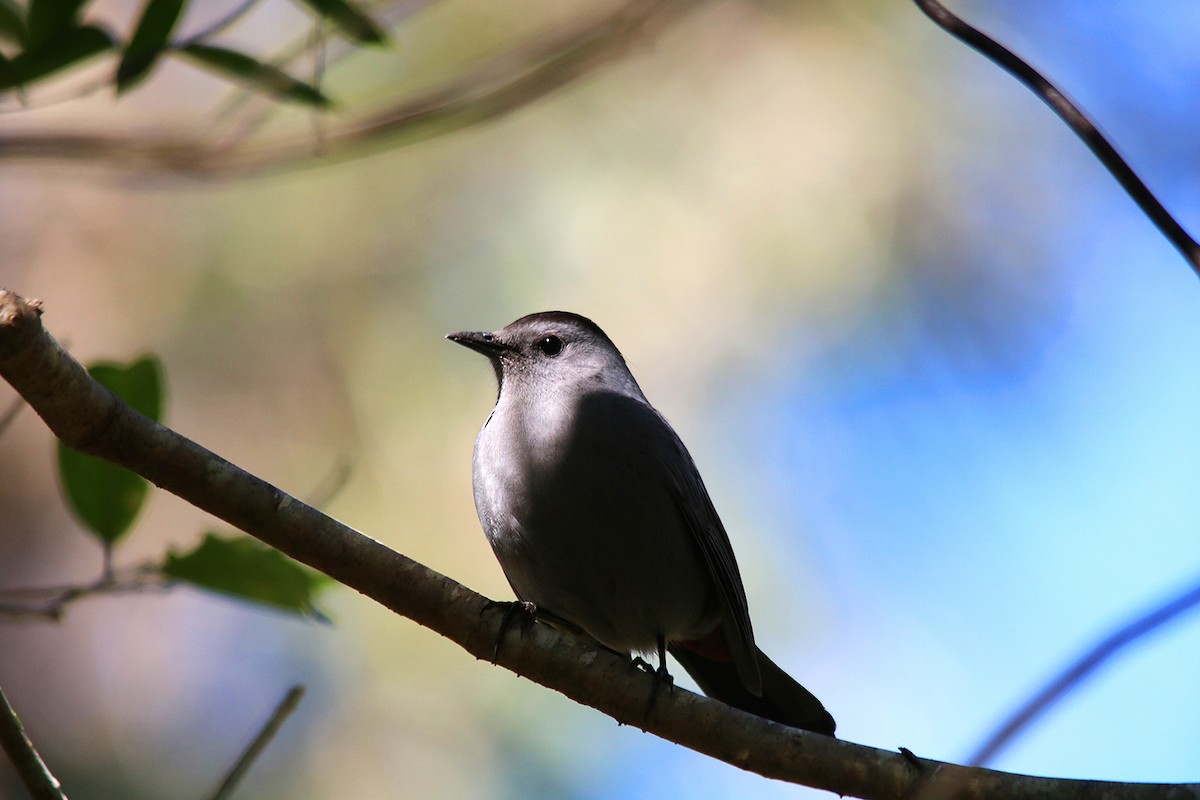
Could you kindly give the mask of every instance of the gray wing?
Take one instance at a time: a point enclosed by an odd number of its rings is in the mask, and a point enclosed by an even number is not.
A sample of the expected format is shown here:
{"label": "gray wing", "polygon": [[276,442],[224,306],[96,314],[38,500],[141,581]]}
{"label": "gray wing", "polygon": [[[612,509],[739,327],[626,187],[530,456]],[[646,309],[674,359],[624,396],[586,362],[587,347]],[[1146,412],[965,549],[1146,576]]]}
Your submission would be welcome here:
{"label": "gray wing", "polygon": [[[674,435],[682,457],[673,471],[676,484],[676,503],[719,591],[722,624],[739,675],[747,690],[758,697],[762,692],[762,681],[745,592],[731,543],[694,463],[682,441]],[[664,418],[663,423],[674,433]]]}
{"label": "gray wing", "polygon": [[[761,694],[762,682],[744,588],[730,541],[688,451],[671,426],[639,393],[601,391],[589,394],[581,400],[571,445],[587,452],[591,461],[605,457],[609,467],[621,470],[636,481],[645,481],[647,475],[663,475],[666,479],[666,490],[716,592],[722,629],[732,653],[737,672],[747,690],[757,696]],[[566,486],[547,493],[555,497],[569,495]],[[583,458],[564,458],[561,463],[583,463]],[[657,462],[652,469],[643,461],[648,458]],[[581,482],[584,476],[573,476]]]}

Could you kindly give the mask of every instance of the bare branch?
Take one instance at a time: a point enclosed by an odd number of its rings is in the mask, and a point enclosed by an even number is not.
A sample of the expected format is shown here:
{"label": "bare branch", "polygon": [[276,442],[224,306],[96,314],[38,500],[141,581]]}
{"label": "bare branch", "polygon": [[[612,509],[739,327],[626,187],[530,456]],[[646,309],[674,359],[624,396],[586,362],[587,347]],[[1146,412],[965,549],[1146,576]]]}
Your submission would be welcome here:
{"label": "bare branch", "polygon": [[0,415],[0,435],[1,437],[15,419],[18,414],[25,404],[21,398],[17,397]]}
{"label": "bare branch", "polygon": [[21,780],[35,800],[67,800],[59,782],[49,770],[25,732],[19,719],[4,693],[0,688],[0,744],[8,756]]}
{"label": "bare branch", "polygon": [[[350,158],[386,143],[395,146],[411,144],[500,118],[537,100],[604,65],[613,62],[702,4],[705,0],[629,0],[613,12],[556,35],[542,37],[496,59],[480,69],[425,94],[325,132],[321,141],[321,157]],[[43,130],[0,135],[0,161],[79,161],[121,170],[217,177],[238,177],[302,164],[313,159],[315,143],[308,137],[250,145],[239,142],[222,144],[188,133],[153,135]]]}
{"label": "bare branch", "polygon": [[1172,598],[1106,636],[1075,661],[1013,713],[977,750],[968,763],[982,766],[992,760],[997,753],[1046,711],[1121,650],[1200,604],[1200,582],[1196,582],[1182,593]]}
{"label": "bare branch", "polygon": [[965,22],[936,0],[914,0],[919,9],[937,24],[953,36],[984,55],[1019,80],[1052,109],[1089,148],[1160,231],[1183,256],[1195,272],[1200,275],[1200,244],[1188,234],[1084,113],[1055,86],[1026,62],[990,37]]}
{"label": "bare branch", "polygon": [[[488,599],[341,524],[171,430],[139,414],[90,377],[41,326],[41,304],[0,289],[0,373],[67,445],[138,472],[151,482],[459,644],[478,659],[492,659],[503,612],[488,610]],[[1058,800],[1200,798],[1200,784],[1141,784],[1037,778],[929,761],[789,728],[680,689],[657,701],[652,715],[645,714],[654,678],[631,668],[628,659],[539,623],[500,649],[497,664],[625,723],[757,774],[862,798],[893,800],[910,797],[917,788],[955,789],[955,798],[1029,797],[1053,792]]]}
{"label": "bare branch", "polygon": [[62,618],[68,606],[90,596],[143,592],[165,588],[168,582],[164,579],[158,564],[148,563],[127,569],[117,570],[112,569],[110,560],[111,548],[105,548],[105,564],[102,575],[93,582],[80,585],[65,586],[0,589],[0,617],[17,618],[39,618],[57,621]]}
{"label": "bare branch", "polygon": [[336,463],[318,486],[309,493],[305,502],[317,508],[323,508],[333,501],[344,489],[353,472],[353,464],[347,459],[343,458]]}
{"label": "bare branch", "polygon": [[212,800],[227,800],[255,760],[270,743],[291,714],[296,710],[305,693],[305,687],[297,684],[289,690],[256,736],[248,746],[212,796]]}

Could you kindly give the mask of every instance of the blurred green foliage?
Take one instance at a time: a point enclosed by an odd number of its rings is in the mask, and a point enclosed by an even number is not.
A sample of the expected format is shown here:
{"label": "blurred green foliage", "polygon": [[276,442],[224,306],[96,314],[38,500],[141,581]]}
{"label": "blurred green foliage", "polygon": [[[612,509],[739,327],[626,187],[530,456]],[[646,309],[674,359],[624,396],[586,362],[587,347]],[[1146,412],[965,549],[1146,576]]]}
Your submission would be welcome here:
{"label": "blurred green foliage", "polygon": [[[168,581],[182,581],[202,589],[318,619],[328,620],[315,606],[316,593],[334,581],[303,566],[279,552],[246,536],[225,536],[209,531],[198,546],[187,552],[170,551],[162,562],[151,567]],[[86,528],[109,550],[126,535],[144,506],[150,490],[146,479],[118,465],[74,451],[59,442],[57,446],[60,478],[69,507]],[[101,362],[89,367],[89,374],[135,410],[158,423],[162,420],[165,389],[161,364],[155,356],[147,355],[127,364]]]}
{"label": "blurred green foliage", "polygon": [[[70,508],[87,529],[110,547],[126,534],[144,505],[149,486],[145,479],[124,468],[71,449],[59,442],[57,446],[60,479]],[[154,356],[145,356],[127,365],[106,362],[93,365],[88,371],[94,378],[139,412],[155,421],[161,421],[164,393],[161,366]]]}
{"label": "blurred green foliage", "polygon": [[[321,107],[331,104],[318,88],[286,75],[282,70],[251,54],[206,44],[208,39],[232,26],[253,4],[247,4],[209,28],[181,41],[171,39],[177,24],[187,11],[189,0],[147,0],[131,32],[126,37],[85,21],[88,0],[32,0],[24,7],[13,0],[0,0],[0,42],[8,46],[0,46],[0,92],[26,89],[62,71],[79,67],[97,55],[116,50],[122,57],[111,81],[119,94],[127,92],[146,79],[162,58],[182,53],[218,75],[280,100]],[[294,0],[295,4],[309,10],[359,46],[385,44],[385,34],[369,15],[348,0]]]}
{"label": "blurred green foliage", "polygon": [[278,551],[246,536],[225,536],[209,531],[197,548],[185,553],[169,552],[161,570],[166,577],[186,582],[198,587],[229,596],[328,621],[327,617],[314,604],[316,594],[324,587],[333,583],[331,578],[306,568]]}
{"label": "blurred green foliage", "polygon": [[196,44],[191,44],[181,48],[180,52],[198,64],[219,73],[240,81],[248,86],[270,94],[280,99],[318,107],[329,106],[331,102],[315,87],[295,79],[276,67],[260,62],[249,56],[227,48]]}

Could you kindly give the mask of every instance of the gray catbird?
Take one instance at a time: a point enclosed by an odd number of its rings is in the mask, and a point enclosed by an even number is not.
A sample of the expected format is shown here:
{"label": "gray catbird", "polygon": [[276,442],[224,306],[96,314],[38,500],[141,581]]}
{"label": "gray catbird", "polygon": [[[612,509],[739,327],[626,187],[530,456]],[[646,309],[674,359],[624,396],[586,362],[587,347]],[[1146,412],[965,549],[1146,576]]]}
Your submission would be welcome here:
{"label": "gray catbird", "polygon": [[668,649],[705,693],[744,710],[793,726],[833,736],[836,724],[819,700],[772,662],[755,645],[745,594],[731,544],[689,453],[670,425],[647,401],[617,348],[599,327],[586,318],[562,311],[528,315],[495,332],[459,332],[446,337],[489,357],[499,382],[498,401],[476,440],[473,463],[474,494],[479,520],[518,599],[582,630],[608,648],[627,654],[658,652],[660,677],[666,678],[664,659]]}

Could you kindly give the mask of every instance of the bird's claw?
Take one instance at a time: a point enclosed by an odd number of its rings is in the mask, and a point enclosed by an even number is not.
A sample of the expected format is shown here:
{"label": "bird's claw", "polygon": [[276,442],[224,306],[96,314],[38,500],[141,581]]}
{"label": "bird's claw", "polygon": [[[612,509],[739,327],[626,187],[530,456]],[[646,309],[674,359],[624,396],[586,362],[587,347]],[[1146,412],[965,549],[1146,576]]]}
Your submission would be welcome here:
{"label": "bird's claw", "polygon": [[660,665],[652,674],[653,681],[645,713],[647,718],[650,716],[653,711],[660,692],[665,688],[668,695],[673,694],[674,688],[674,680],[664,665]]}
{"label": "bird's claw", "polygon": [[629,668],[639,670],[652,675],[655,671],[654,667],[646,660],[639,656],[633,656],[630,661]]}
{"label": "bird's claw", "polygon": [[[666,644],[664,638],[660,636],[658,642],[658,667],[652,671],[652,684],[645,715],[648,719],[653,710],[662,687],[666,686],[668,694],[674,693],[674,680],[668,671],[666,665]],[[646,671],[650,673],[650,665],[638,656],[635,661],[640,661]]]}
{"label": "bird's claw", "polygon": [[489,601],[481,609],[481,615],[498,608],[503,608],[503,613],[498,634],[493,649],[491,660],[493,664],[497,663],[501,645],[507,632],[514,620],[520,619],[520,626],[519,630],[523,633],[526,628],[536,620],[537,607],[534,603],[522,600],[512,601]]}

